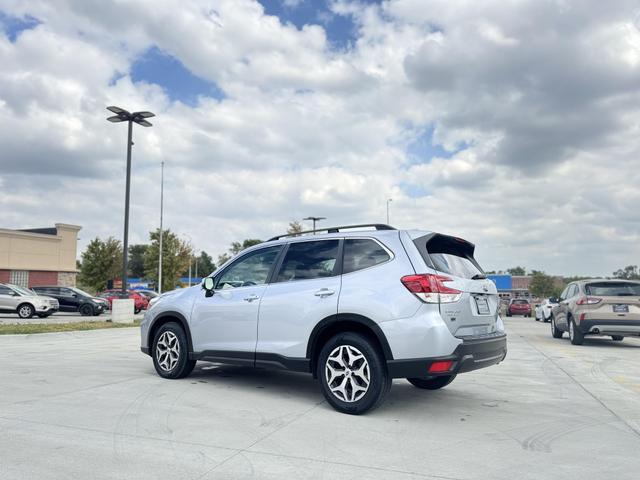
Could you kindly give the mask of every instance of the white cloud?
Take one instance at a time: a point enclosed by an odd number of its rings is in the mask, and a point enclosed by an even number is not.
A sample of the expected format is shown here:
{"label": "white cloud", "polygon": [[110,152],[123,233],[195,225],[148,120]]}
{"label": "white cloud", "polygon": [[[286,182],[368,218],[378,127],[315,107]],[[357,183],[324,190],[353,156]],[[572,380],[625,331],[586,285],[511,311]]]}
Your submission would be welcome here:
{"label": "white cloud", "polygon": [[[45,226],[58,221],[81,223],[83,244],[96,235],[121,237],[124,188],[125,128],[105,122],[107,104],[156,112],[153,129],[136,129],[132,192],[132,242],[142,242],[158,223],[159,162],[166,161],[165,225],[192,237],[196,247],[218,254],[232,241],[248,237],[266,238],[284,230],[288,222],[312,215],[327,216],[331,224],[384,221],[386,199],[392,196],[391,221],[400,227],[435,229],[464,236],[477,244],[478,257],[489,270],[519,264],[556,273],[606,274],[629,263],[638,263],[640,248],[638,133],[640,33],[634,24],[632,3],[474,2],[461,3],[393,0],[374,6],[343,0],[330,3],[335,15],[353,15],[359,37],[351,50],[332,51],[325,30],[316,24],[299,30],[265,14],[260,4],[250,0],[195,1],[114,3],[73,0],[62,2],[0,0],[0,11],[39,18],[41,25],[20,35],[14,44],[0,35],[0,146],[0,225],[8,227]],[[173,101],[154,83],[132,83],[128,73],[134,60],[153,45],[174,56],[196,75],[218,84],[228,96],[222,101],[202,97],[195,108]],[[417,130],[434,126],[434,140],[454,154],[451,158],[425,158],[420,162],[406,151]]]}

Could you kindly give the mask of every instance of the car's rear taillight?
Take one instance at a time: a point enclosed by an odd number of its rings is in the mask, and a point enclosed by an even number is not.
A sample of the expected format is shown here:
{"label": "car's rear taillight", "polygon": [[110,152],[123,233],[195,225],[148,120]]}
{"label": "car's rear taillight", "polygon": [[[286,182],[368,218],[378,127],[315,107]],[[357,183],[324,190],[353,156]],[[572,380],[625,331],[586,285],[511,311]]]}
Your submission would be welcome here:
{"label": "car's rear taillight", "polygon": [[449,360],[445,361],[436,361],[431,364],[428,370],[429,373],[442,373],[450,371],[453,365],[453,361]]}
{"label": "car's rear taillight", "polygon": [[447,286],[444,282],[450,282],[454,280],[444,275],[426,274],[419,274],[417,275],[408,275],[401,278],[401,281],[406,288],[424,302],[429,303],[450,303],[458,301],[462,295],[461,291]]}
{"label": "car's rear taillight", "polygon": [[577,306],[578,305],[594,305],[599,303],[603,300],[600,298],[588,296],[587,297],[583,297],[576,301]]}

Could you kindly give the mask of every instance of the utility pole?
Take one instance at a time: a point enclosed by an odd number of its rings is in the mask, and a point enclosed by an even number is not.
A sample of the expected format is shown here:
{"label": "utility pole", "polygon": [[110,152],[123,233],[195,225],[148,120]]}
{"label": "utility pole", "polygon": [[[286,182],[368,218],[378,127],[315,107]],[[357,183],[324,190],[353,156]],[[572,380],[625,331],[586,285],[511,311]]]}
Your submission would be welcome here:
{"label": "utility pole", "polygon": [[389,204],[394,200],[390,198],[386,200],[386,221],[387,225],[388,225],[390,221],[389,208]]}
{"label": "utility pole", "polygon": [[325,217],[317,217],[311,216],[303,219],[304,220],[309,220],[313,222],[313,226],[312,230],[316,230],[316,222],[318,222],[321,220],[323,220],[327,218]]}
{"label": "utility pole", "polygon": [[162,293],[162,278],[163,242],[163,195],[164,173],[164,160],[161,163],[161,187],[160,210],[160,225],[159,248],[159,257],[158,280],[158,293]]}

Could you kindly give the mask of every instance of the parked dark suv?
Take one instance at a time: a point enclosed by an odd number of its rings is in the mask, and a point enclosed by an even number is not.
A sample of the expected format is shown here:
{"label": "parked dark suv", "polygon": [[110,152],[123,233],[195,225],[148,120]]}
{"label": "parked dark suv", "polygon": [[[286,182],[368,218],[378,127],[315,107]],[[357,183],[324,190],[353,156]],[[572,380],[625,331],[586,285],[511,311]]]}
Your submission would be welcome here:
{"label": "parked dark suv", "polygon": [[31,288],[40,295],[43,295],[57,299],[59,303],[59,311],[64,312],[78,312],[84,316],[93,316],[100,315],[106,309],[105,302],[101,299],[94,297],[88,293],[74,287],[50,286],[39,286]]}

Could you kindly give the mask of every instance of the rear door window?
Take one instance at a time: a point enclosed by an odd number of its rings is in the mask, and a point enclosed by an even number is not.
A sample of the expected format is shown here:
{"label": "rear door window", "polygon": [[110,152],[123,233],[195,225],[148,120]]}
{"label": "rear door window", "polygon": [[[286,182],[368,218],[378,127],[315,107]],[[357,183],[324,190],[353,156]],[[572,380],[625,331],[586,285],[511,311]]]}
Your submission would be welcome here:
{"label": "rear door window", "polygon": [[344,274],[368,268],[386,262],[391,258],[387,251],[378,243],[371,239],[345,239],[344,244],[344,255],[343,272]]}
{"label": "rear door window", "polygon": [[297,242],[290,244],[285,256],[281,267],[275,281],[283,282],[331,277],[338,273],[337,262],[339,247],[339,239],[331,240]]}
{"label": "rear door window", "polygon": [[599,283],[590,283],[585,285],[585,291],[587,295],[600,296],[640,296],[640,284],[628,282],[601,282]]}

